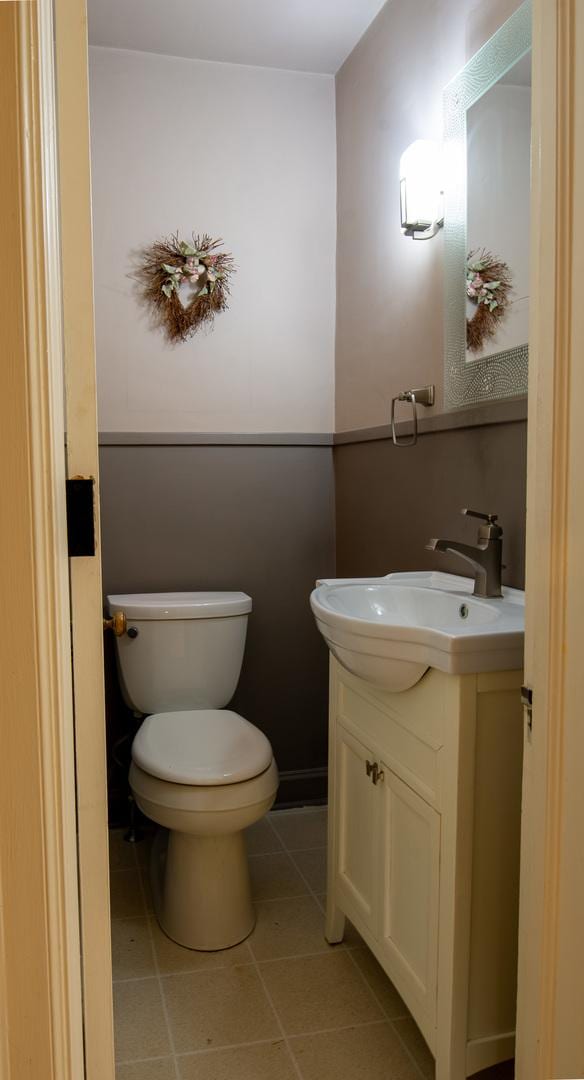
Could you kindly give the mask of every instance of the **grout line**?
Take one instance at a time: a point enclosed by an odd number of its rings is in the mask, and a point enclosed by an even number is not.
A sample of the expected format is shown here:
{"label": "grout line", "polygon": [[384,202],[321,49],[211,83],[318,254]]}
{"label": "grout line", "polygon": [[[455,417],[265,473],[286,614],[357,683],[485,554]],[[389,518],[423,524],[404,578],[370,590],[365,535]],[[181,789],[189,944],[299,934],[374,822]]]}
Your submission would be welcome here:
{"label": "grout line", "polygon": [[393,1018],[389,1016],[382,1002],[369,982],[353,955],[349,956],[357,970],[369,992],[380,1008],[384,1018],[389,1024],[400,1044],[416,1070],[423,1079],[426,1080],[425,1075],[416,1059],[394,1025],[394,1020],[410,1019],[411,1015],[408,1011],[406,1016],[398,1017]]}
{"label": "grout line", "polygon": [[[206,975],[216,972],[232,970],[237,968],[253,966],[257,963],[262,964],[271,964],[286,961],[315,958],[331,955],[331,950],[336,953],[353,952],[359,949],[361,945],[347,945],[341,943],[331,946],[327,944],[327,948],[319,952],[313,952],[257,959],[252,954],[250,948],[250,959],[241,961],[236,964],[228,964],[202,968],[184,969],[173,971],[161,971],[158,976],[156,974],[127,977],[112,980],[115,984],[119,984],[143,981],[149,978],[158,978],[162,980],[189,975]],[[409,1018],[404,1016],[395,1019],[402,1019]],[[150,922],[156,917],[152,915]]]}
{"label": "grout line", "polygon": [[[167,1031],[176,1080],[181,1080],[179,1067],[177,1059],[173,1034],[170,1022],[166,1000],[164,993],[152,929],[152,924],[149,916],[148,921],[147,930],[150,942],[155,972],[155,977],[157,980],[161,1001],[163,1013]],[[147,906],[146,893],[142,876],[141,868],[138,862],[138,855],[134,846],[135,861],[139,872],[140,888],[142,895],[145,910],[148,916]]]}
{"label": "grout line", "polygon": [[333,1034],[344,1031],[350,1031],[359,1028],[368,1028],[376,1026],[385,1026],[388,1022],[383,1018],[370,1021],[356,1022],[335,1027],[331,1027],[312,1031],[300,1032],[287,1037],[291,1040],[326,1034]]}
{"label": "grout line", "polygon": [[[321,912],[323,909],[318,897],[323,894],[317,894],[313,888],[294,857],[294,852],[287,852],[297,872],[306,886],[310,894],[317,904]],[[298,851],[315,850],[327,850],[323,848],[324,849],[298,849]],[[323,932],[323,938],[324,936],[324,930]]]}
{"label": "grout line", "polygon": [[167,1061],[171,1059],[171,1055],[167,1054],[158,1056],[134,1059],[120,1059],[115,1062],[116,1067],[124,1065],[145,1064],[153,1062],[163,1061]]}
{"label": "grout line", "polygon": [[[326,850],[326,843],[307,847],[297,848],[291,849],[283,836],[279,832],[276,822],[270,820],[270,825],[276,836],[283,846],[285,851],[290,855],[293,850],[304,851]],[[273,814],[281,813],[282,815],[302,813],[307,815],[327,808],[317,807],[315,808],[308,808],[302,811],[295,810],[285,811],[277,811],[271,813]]]}
{"label": "grout line", "polygon": [[[390,1016],[353,955],[359,945],[347,945],[343,942],[338,951],[347,952],[368,992],[381,1010],[382,1019],[357,1024],[287,1035],[262,973],[261,965],[331,955],[332,949],[329,945],[324,951],[258,960],[249,944],[250,961],[211,969],[215,971],[229,970],[233,967],[254,967],[275,1019],[298,1080],[303,1080],[301,1070],[290,1044],[290,1040],[359,1027],[365,1027],[388,1023],[418,1075],[426,1080],[425,1073],[402,1037],[396,1024],[399,1020],[410,1019],[409,1011],[405,1016],[395,1017]],[[162,981],[170,976],[207,974],[209,969],[160,973],[152,929],[153,914],[148,908],[143,876],[136,849],[134,849],[135,866],[122,868],[112,873],[121,873],[138,869],[140,891],[144,910],[142,914],[115,917],[117,922],[135,919],[146,919],[154,966],[155,975],[113,980],[118,983],[143,981],[148,978],[155,978],[158,983],[171,1053],[148,1058],[126,1060],[117,1064],[136,1063],[172,1059],[174,1066],[176,1080],[180,1080],[179,1058],[195,1055],[206,1055],[222,1050],[273,1043],[274,1039],[235,1044],[182,1052],[176,1052]],[[274,903],[280,900],[297,900],[309,894],[322,912],[321,893],[316,893],[295,859],[293,854],[308,851],[325,851],[326,847],[308,848],[298,848],[290,851],[268,815],[265,821],[283,848],[273,852],[262,852],[249,858],[259,858],[275,854],[285,854],[308,890],[307,894],[253,901],[257,903]],[[279,813],[299,813],[292,810]]]}
{"label": "grout line", "polygon": [[285,1030],[273,1000],[272,996],[269,991],[257,961],[254,965],[259,979],[265,995],[272,1010],[278,1026],[294,1071],[299,1080],[304,1080],[299,1066],[290,1046]]}
{"label": "grout line", "polygon": [[417,1060],[404,1039],[401,1035],[396,1025],[396,1022],[406,1019],[410,1019],[415,1023],[410,1014],[408,1017],[400,1017],[390,1021],[392,1029],[404,1050],[417,1070],[422,1080],[427,1080],[427,1074],[423,1071],[422,1067]]}
{"label": "grout line", "polygon": [[[278,1041],[283,1042],[325,1034],[332,1034],[357,1028],[368,1028],[378,1026],[385,1026],[387,1022],[385,1019],[357,1023],[353,1023],[339,1027],[321,1029],[317,1031],[304,1031],[280,1038],[275,1037],[247,1042],[224,1044],[210,1048],[206,1048],[177,1052],[176,1058],[181,1059],[195,1056],[204,1057],[228,1050],[235,1050],[264,1045],[271,1045]],[[150,1058],[126,1059],[115,1062],[119,1065],[148,1063],[152,1061],[167,1060],[171,1056],[167,1054]]]}
{"label": "grout line", "polygon": [[[353,954],[354,950],[359,946],[346,947],[342,941],[340,944],[344,946],[344,951],[348,953],[352,962],[373,998],[378,1005],[386,1021],[390,1023],[392,1029],[408,1057],[416,1070],[424,1080],[426,1079],[420,1066],[393,1023],[393,1019],[404,1019],[402,1018],[390,1018],[380,1000],[366,978],[364,973],[359,966]],[[319,899],[322,894],[317,894],[312,888],[301,868],[296,861],[293,853],[288,852],[297,871],[309,890],[310,894],[318,905],[323,914],[326,914],[325,910]],[[409,1011],[407,1015],[406,1020],[410,1016]],[[367,948],[366,943],[362,944]]]}
{"label": "grout line", "polygon": [[269,991],[258,962],[253,954],[253,950],[250,946],[250,951],[253,961],[253,965],[265,996],[273,1013],[293,1069],[298,1079],[299,1080],[304,1080],[298,1064],[289,1044],[279,1013],[274,1003],[272,996]]}

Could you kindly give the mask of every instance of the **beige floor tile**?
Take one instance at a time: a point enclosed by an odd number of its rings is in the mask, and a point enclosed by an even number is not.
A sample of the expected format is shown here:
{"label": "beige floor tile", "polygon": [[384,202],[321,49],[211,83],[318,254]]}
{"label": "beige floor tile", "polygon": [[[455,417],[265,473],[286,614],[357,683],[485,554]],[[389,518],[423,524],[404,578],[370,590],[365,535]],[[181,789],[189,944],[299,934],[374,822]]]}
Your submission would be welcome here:
{"label": "beige floor tile", "polygon": [[263,854],[280,851],[282,850],[282,844],[271,827],[267,818],[263,818],[245,831],[247,850],[250,855]]}
{"label": "beige floor tile", "polygon": [[290,1045],[298,1063],[304,1080],[419,1080],[419,1074],[388,1024],[382,1023],[329,1033],[325,1033],[291,1039]]}
{"label": "beige floor tile", "polygon": [[135,868],[136,863],[133,845],[127,843],[124,839],[125,829],[109,830],[109,862],[111,870],[130,869]]}
{"label": "beige floor tile", "polygon": [[131,869],[113,871],[110,875],[110,889],[111,911],[112,918],[121,918],[131,916],[141,916],[145,913],[143,896],[140,881],[139,870]]}
{"label": "beige floor tile", "polygon": [[324,937],[324,919],[323,914],[315,900],[308,895],[292,899],[268,901],[256,904],[257,923],[254,931],[248,940],[255,958],[259,961],[332,951]]}
{"label": "beige floor tile", "polygon": [[136,1059],[167,1055],[171,1052],[164,1013],[159,983],[156,978],[117,983],[114,986],[114,1015],[116,1059],[120,1061],[131,1061]]}
{"label": "beige floor tile", "polygon": [[158,966],[161,974],[169,974],[214,969],[220,969],[250,963],[253,959],[246,941],[227,950],[211,952],[202,952],[185,948],[174,942],[163,932],[155,918],[151,918],[151,927]]}
{"label": "beige floor tile", "polygon": [[256,900],[265,900],[303,895],[307,894],[308,889],[294,865],[290,856],[286,852],[249,856],[249,865],[251,878],[252,894]]}
{"label": "beige floor tile", "polygon": [[261,965],[261,972],[275,1007],[287,1034],[299,1034],[353,1025],[383,1019],[381,1011],[347,953],[342,951],[321,956],[278,961]]}
{"label": "beige floor tile", "polygon": [[317,894],[322,894],[326,892],[327,880],[327,857],[326,848],[317,850],[299,851],[295,851],[292,856],[295,863],[313,891]]}
{"label": "beige floor tile", "polygon": [[297,1080],[297,1076],[284,1042],[280,1041],[230,1050],[219,1050],[178,1059],[181,1080]]}
{"label": "beige floor tile", "polygon": [[176,1076],[174,1062],[173,1058],[167,1057],[159,1060],[146,1062],[138,1062],[127,1064],[119,1064],[116,1069],[116,1080],[175,1080]]}
{"label": "beige floor tile", "polygon": [[394,1027],[407,1047],[410,1053],[415,1060],[425,1080],[434,1080],[435,1071],[434,1064],[434,1059],[425,1041],[413,1019],[394,1020]]}
{"label": "beige floor tile", "polygon": [[210,972],[166,976],[162,982],[176,1053],[278,1038],[279,1029],[255,968],[250,965]]}
{"label": "beige floor tile", "polygon": [[327,809],[323,808],[309,808],[302,810],[273,812],[270,816],[270,821],[282,841],[285,848],[291,851],[312,849],[325,847],[327,840]]}
{"label": "beige floor tile", "polygon": [[144,898],[145,909],[147,913],[152,913],[154,909],[153,907],[152,892],[150,881],[150,873],[149,868],[142,868],[140,871],[141,881]]}
{"label": "beige floor tile", "polygon": [[155,829],[141,829],[141,839],[134,844],[129,846],[133,847],[135,854],[136,861],[140,867],[145,868],[149,866],[150,855],[155,834]]}
{"label": "beige floor tile", "polygon": [[364,947],[351,950],[351,955],[364,975],[367,982],[373,991],[386,1015],[389,1019],[409,1017],[409,1012],[398,992],[368,948]]}
{"label": "beige floor tile", "polygon": [[113,976],[114,980],[133,978],[139,978],[156,975],[148,921],[147,917],[132,917],[112,920],[112,956]]}

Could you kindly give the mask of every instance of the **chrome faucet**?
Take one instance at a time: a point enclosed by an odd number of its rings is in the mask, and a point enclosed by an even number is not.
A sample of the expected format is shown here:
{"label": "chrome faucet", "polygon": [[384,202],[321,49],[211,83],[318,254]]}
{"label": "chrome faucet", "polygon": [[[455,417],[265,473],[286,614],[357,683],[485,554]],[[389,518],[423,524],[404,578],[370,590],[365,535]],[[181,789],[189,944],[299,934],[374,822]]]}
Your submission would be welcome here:
{"label": "chrome faucet", "polygon": [[479,526],[477,547],[454,541],[433,538],[426,546],[428,550],[448,552],[458,555],[474,567],[474,595],[482,597],[501,597],[502,543],[503,529],[497,525],[497,515],[485,514],[464,508],[460,513],[477,518],[485,523]]}

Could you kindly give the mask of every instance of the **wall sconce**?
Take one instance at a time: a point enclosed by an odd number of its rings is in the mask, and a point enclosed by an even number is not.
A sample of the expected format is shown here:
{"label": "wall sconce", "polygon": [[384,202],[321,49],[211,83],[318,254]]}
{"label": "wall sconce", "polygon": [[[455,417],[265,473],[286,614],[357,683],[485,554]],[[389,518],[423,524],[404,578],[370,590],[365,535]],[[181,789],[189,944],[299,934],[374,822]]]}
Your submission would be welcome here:
{"label": "wall sconce", "polygon": [[417,239],[428,239],[436,234],[444,222],[442,205],[441,162],[441,153],[438,145],[428,140],[417,140],[410,145],[402,155],[400,161],[400,186],[401,226],[405,235]]}

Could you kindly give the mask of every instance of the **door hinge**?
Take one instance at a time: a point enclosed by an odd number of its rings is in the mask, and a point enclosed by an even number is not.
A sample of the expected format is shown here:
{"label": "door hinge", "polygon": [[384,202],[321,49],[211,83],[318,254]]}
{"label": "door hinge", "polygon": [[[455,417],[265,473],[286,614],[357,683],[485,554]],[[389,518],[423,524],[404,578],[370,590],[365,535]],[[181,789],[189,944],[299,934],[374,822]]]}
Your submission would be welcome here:
{"label": "door hinge", "polygon": [[521,686],[521,700],[522,706],[526,709],[527,717],[527,724],[529,732],[532,732],[533,710],[533,689],[526,685]]}
{"label": "door hinge", "polygon": [[94,492],[95,488],[95,478],[77,476],[67,479],[66,484],[67,527],[68,541],[68,553],[70,557],[89,556],[96,556]]}

